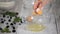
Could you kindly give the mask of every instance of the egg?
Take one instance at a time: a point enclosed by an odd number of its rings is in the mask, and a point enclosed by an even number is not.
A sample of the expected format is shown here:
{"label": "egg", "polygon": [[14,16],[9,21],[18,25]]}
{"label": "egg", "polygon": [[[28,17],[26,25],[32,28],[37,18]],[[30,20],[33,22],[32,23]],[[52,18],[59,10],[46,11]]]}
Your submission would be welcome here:
{"label": "egg", "polygon": [[43,14],[42,9],[41,11],[38,7],[36,11],[38,15],[42,15]]}
{"label": "egg", "polygon": [[33,10],[32,15],[36,16],[37,15]]}
{"label": "egg", "polygon": [[38,8],[37,7],[36,12],[34,11],[33,10],[32,15],[36,16],[37,15],[42,15],[43,13],[43,11]]}
{"label": "egg", "polygon": [[28,16],[27,19],[27,21],[31,22],[33,20],[33,16]]}

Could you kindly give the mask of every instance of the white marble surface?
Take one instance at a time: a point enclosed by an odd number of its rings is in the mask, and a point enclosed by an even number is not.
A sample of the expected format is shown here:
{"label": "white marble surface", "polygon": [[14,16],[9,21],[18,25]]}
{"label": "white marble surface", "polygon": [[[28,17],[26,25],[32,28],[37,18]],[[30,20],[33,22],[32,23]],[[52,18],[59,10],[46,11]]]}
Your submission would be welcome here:
{"label": "white marble surface", "polygon": [[[48,23],[47,24],[45,23],[45,25],[47,28],[43,31],[42,32],[34,33],[29,31],[25,31],[25,30],[21,29],[19,27],[17,28],[17,33],[14,33],[14,34],[57,34],[57,31],[56,31],[56,25],[54,21],[53,22]],[[22,6],[21,5],[22,5],[22,0],[18,0],[17,3],[18,6],[16,7],[15,11],[20,12],[21,11],[21,8]],[[50,11],[53,10],[53,6],[52,9],[50,8],[50,10],[48,10],[49,9],[49,7],[47,6],[48,8],[43,10],[44,11],[45,10],[45,11]],[[8,34],[8,33],[0,33],[0,34]],[[28,9],[27,11],[31,10],[32,11],[32,9]],[[23,13],[25,13],[26,10],[23,10],[24,11]],[[13,34],[13,33],[9,33],[9,34]],[[28,5],[28,7],[31,7]],[[29,2],[30,3],[30,2]],[[54,4],[54,3],[53,4]],[[50,5],[49,5],[50,6]],[[54,6],[54,5],[53,5]],[[51,13],[50,13],[51,14]],[[57,13],[58,14],[58,13]],[[59,14],[60,14],[60,13]],[[21,15],[21,14],[20,14]],[[26,15],[26,14],[25,15]],[[52,15],[53,16],[53,15]],[[52,19],[52,18],[51,19]],[[52,20],[51,21],[52,21]],[[59,24],[59,23],[58,23]],[[60,29],[60,28],[59,28]],[[60,32],[60,31],[59,32]]]}

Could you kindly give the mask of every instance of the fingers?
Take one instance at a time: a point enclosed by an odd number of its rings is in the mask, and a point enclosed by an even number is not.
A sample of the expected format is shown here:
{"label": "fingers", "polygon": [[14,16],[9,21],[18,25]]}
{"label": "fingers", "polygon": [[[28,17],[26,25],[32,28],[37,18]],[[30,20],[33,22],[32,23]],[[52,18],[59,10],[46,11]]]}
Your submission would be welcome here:
{"label": "fingers", "polygon": [[41,9],[46,5],[48,1],[46,0],[42,2],[43,3],[39,5],[40,10]]}
{"label": "fingers", "polygon": [[39,8],[42,9],[43,5],[41,4],[40,3]]}
{"label": "fingers", "polygon": [[[42,9],[44,5],[45,6],[50,0],[39,1],[38,0],[34,3],[34,7],[33,7],[35,11],[38,8]],[[38,6],[38,4],[40,5]],[[41,2],[42,2],[42,3]],[[40,3],[40,4],[39,4]]]}
{"label": "fingers", "polygon": [[39,2],[35,2],[34,5],[33,9],[34,8],[35,11],[37,9],[38,3]]}
{"label": "fingers", "polygon": [[42,0],[37,0],[34,4],[34,10],[35,10],[40,7],[41,9],[42,5]]}

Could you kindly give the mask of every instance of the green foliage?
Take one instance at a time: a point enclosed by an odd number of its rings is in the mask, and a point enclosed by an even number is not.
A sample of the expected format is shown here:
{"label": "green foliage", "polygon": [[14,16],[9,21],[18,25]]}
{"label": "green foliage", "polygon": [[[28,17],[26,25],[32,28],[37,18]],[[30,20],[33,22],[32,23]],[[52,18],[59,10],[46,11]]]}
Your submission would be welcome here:
{"label": "green foliage", "polygon": [[10,33],[10,32],[8,28],[3,28],[5,29],[1,30],[2,33],[7,32],[5,33]]}
{"label": "green foliage", "polygon": [[23,20],[19,17],[15,17],[14,21],[12,22],[19,22]]}
{"label": "green foliage", "polygon": [[8,15],[14,17],[12,16],[16,16],[16,13],[14,12],[10,12],[8,11],[4,13],[4,15]]}

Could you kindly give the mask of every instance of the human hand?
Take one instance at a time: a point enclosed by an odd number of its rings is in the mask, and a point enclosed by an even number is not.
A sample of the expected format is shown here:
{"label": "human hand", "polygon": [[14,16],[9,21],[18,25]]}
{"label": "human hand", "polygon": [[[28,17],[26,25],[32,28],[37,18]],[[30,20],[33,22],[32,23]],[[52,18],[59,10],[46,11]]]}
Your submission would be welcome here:
{"label": "human hand", "polygon": [[42,9],[47,3],[51,2],[51,0],[36,0],[34,3],[34,8],[33,6],[34,11],[38,8]]}

